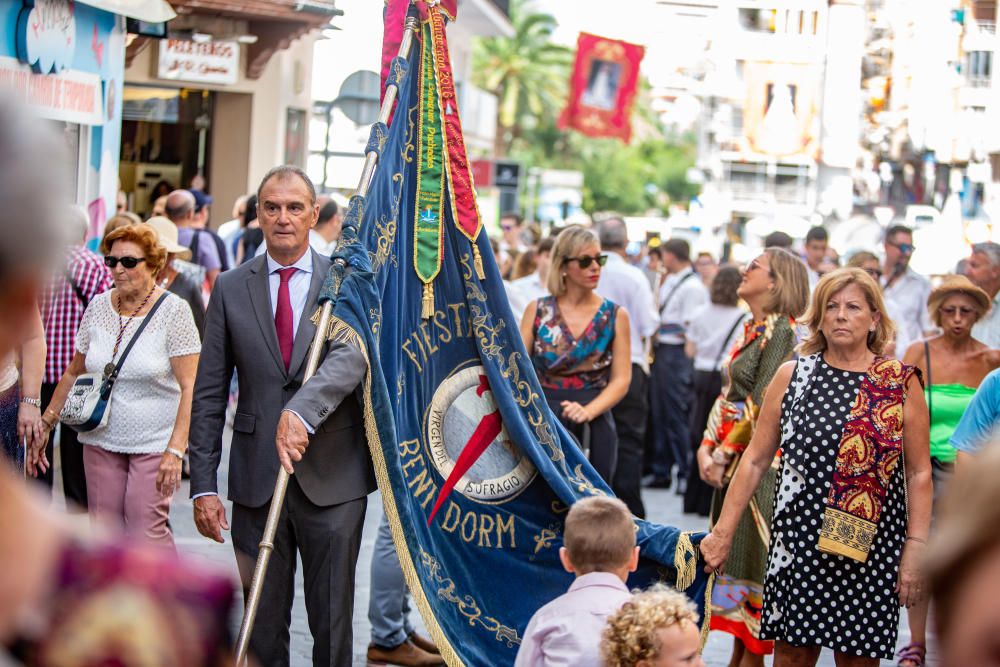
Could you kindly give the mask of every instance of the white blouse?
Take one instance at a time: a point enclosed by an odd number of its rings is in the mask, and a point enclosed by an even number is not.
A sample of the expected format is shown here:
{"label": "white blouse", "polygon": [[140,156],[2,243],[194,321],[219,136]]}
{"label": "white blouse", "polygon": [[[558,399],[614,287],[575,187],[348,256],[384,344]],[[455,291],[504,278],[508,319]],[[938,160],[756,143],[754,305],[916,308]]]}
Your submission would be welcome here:
{"label": "white blouse", "polygon": [[[181,392],[170,362],[170,358],[200,353],[201,344],[190,307],[184,300],[168,292],[166,298],[142,333],[123,364],[112,390],[108,425],[80,434],[78,439],[84,444],[98,446],[110,452],[133,454],[162,453],[167,446],[175,423]],[[76,339],[76,350],[86,356],[87,373],[101,373],[112,358],[112,354],[119,329],[119,315],[113,310],[109,291],[96,296],[85,311]],[[125,331],[118,353],[119,359],[141,323],[148,315],[133,318]]]}

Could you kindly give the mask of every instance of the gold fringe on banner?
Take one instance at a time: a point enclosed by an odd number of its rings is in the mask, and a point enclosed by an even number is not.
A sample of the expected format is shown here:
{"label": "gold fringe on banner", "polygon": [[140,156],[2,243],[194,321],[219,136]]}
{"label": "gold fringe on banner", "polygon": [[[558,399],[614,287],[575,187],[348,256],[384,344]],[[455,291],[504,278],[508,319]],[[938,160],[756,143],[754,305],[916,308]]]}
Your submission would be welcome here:
{"label": "gold fringe on banner", "polygon": [[422,319],[429,319],[433,317],[434,313],[434,298],[433,283],[426,283],[423,288],[422,309]]}

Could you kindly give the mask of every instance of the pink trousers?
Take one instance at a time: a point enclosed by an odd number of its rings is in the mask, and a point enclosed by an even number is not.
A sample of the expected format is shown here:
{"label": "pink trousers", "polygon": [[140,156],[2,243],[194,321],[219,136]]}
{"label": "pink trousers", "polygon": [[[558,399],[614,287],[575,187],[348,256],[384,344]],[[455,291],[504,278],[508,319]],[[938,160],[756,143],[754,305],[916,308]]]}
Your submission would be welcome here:
{"label": "pink trousers", "polygon": [[125,454],[110,452],[93,445],[84,445],[84,463],[90,515],[94,521],[119,529],[132,538],[159,546],[175,548],[168,521],[171,496],[164,497],[156,490],[156,478],[162,454]]}

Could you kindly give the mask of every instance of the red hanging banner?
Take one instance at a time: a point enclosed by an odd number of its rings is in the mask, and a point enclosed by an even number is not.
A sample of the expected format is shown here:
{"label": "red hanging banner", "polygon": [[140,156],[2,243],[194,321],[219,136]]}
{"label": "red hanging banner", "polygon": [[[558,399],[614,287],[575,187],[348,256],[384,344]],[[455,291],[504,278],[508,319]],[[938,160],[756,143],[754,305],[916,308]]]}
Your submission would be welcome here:
{"label": "red hanging banner", "polygon": [[562,129],[572,128],[588,136],[618,138],[627,143],[631,136],[631,114],[638,85],[640,64],[644,55],[644,47],[619,40],[613,40],[582,32],[578,38],[578,47],[570,84],[570,91],[567,105],[560,116],[558,126]]}

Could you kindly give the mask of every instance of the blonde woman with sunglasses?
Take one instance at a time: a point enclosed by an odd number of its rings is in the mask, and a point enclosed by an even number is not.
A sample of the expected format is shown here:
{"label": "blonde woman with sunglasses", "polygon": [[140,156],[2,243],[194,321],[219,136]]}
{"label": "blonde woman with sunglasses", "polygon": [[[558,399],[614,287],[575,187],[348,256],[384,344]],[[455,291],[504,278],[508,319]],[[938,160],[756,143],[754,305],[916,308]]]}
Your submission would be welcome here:
{"label": "blonde woman with sunglasses", "polygon": [[630,325],[626,311],[595,292],[607,256],[601,254],[599,241],[594,231],[576,225],[565,228],[559,235],[553,247],[547,283],[551,295],[537,299],[528,305],[521,323],[521,333],[550,407],[555,414],[588,453],[592,465],[608,484],[612,482],[617,455],[617,436],[610,410],[627,394],[631,379]]}

